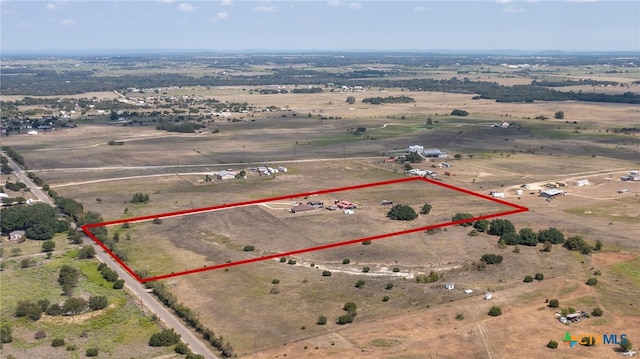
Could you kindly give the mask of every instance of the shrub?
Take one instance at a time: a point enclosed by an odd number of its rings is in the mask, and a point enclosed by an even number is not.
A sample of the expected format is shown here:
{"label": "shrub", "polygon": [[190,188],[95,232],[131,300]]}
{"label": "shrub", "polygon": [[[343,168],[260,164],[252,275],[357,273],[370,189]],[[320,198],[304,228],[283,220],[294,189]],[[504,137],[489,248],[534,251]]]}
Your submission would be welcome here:
{"label": "shrub", "polygon": [[530,275],[526,275],[523,281],[526,283],[534,282],[533,281],[533,277]]}
{"label": "shrub", "polygon": [[598,308],[594,308],[591,313],[594,317],[598,317],[602,316],[603,312],[602,309]]}
{"label": "shrub", "polygon": [[153,219],[152,222],[154,224],[162,224],[163,222],[164,221],[160,218],[157,217]]}
{"label": "shrub", "polygon": [[174,351],[179,354],[188,354],[190,351],[190,347],[189,349],[188,345],[181,341],[177,343],[174,348]]}
{"label": "shrub", "polygon": [[348,302],[343,306],[343,310],[344,310],[355,316],[356,311],[357,309],[357,305],[353,302]]}
{"label": "shrub", "polygon": [[108,301],[106,296],[91,296],[88,303],[90,310],[99,310],[104,308],[108,306]]}
{"label": "shrub", "polygon": [[547,343],[547,347],[552,349],[556,349],[558,346],[558,342],[554,341],[555,340],[551,340]]}
{"label": "shrub", "polygon": [[319,325],[325,325],[327,323],[327,319],[326,316],[322,315],[318,317],[316,324]]}
{"label": "shrub", "polygon": [[493,316],[499,316],[502,314],[501,309],[500,307],[496,306],[492,306],[489,311],[488,314],[488,315]]}
{"label": "shrub", "polygon": [[347,314],[340,316],[337,320],[337,324],[342,325],[346,324],[351,323],[353,322],[354,318],[353,316],[349,314]]}
{"label": "shrub", "polygon": [[476,230],[475,229],[471,230],[468,234],[470,236],[479,236],[479,232]]}
{"label": "shrub", "polygon": [[55,338],[57,339],[53,339],[51,345],[53,347],[59,347],[65,345],[65,343],[64,339],[60,338]]}
{"label": "shrub", "polygon": [[394,284],[390,282],[388,283],[387,284],[385,288],[387,290],[391,290],[393,288]]}
{"label": "shrub", "polygon": [[391,270],[395,273],[400,272],[400,268],[399,267],[395,267]]}
{"label": "shrub", "polygon": [[[468,220],[474,217],[473,215],[469,213],[460,212],[453,215],[451,219],[453,223],[454,222]],[[469,222],[465,222],[463,223],[459,223],[459,225],[465,227],[473,225],[473,223]]]}
{"label": "shrub", "polygon": [[591,285],[592,286],[597,284],[598,282],[597,278],[591,277],[593,278],[589,278],[586,282],[587,285]]}
{"label": "shrub", "polygon": [[165,329],[152,335],[149,341],[149,345],[153,347],[170,346],[176,344],[180,341],[180,335],[176,333],[173,329]]}
{"label": "shrub", "polygon": [[548,307],[553,308],[558,308],[559,306],[559,301],[556,299],[551,299],[548,304]]}
{"label": "shrub", "polygon": [[399,220],[408,221],[416,219],[418,216],[414,209],[410,206],[401,204],[398,204],[393,206],[387,214],[387,217],[394,220]]}
{"label": "shrub", "polygon": [[282,263],[285,263],[287,260],[287,258],[285,257],[281,257],[279,261]]}
{"label": "shrub", "polygon": [[365,283],[365,281],[361,279],[357,281],[355,285],[356,288],[360,288],[364,287]]}
{"label": "shrub", "polygon": [[294,259],[292,258],[290,259],[286,262],[290,265],[294,265],[298,262]]}
{"label": "shrub", "polygon": [[114,281],[112,289],[122,289],[124,286],[124,280],[122,279],[118,279]]}
{"label": "shrub", "polygon": [[255,247],[252,245],[245,245],[243,249],[243,251],[247,252],[254,251]]}
{"label": "shrub", "polygon": [[482,261],[488,264],[500,264],[503,260],[503,256],[495,254],[484,254],[481,258]]}
{"label": "shrub", "polygon": [[362,272],[367,273],[371,270],[370,269],[368,266],[364,266],[362,269]]}
{"label": "shrub", "polygon": [[373,242],[370,240],[366,240],[362,242],[362,245],[369,245]]}
{"label": "shrub", "polygon": [[274,279],[272,280],[272,284],[276,285],[274,284],[278,284],[280,283],[279,279]]}
{"label": "shrub", "polygon": [[138,192],[133,195],[131,201],[129,202],[134,203],[148,203],[149,199],[149,195]]}
{"label": "shrub", "polygon": [[422,207],[420,213],[423,214],[429,214],[432,209],[432,205],[425,203]]}
{"label": "shrub", "polygon": [[456,320],[462,320],[464,319],[464,315],[462,313],[458,313],[455,317]]}
{"label": "shrub", "polygon": [[46,332],[42,331],[43,330],[39,330],[35,333],[34,338],[37,340],[46,338]]}
{"label": "shrub", "polygon": [[331,276],[331,272],[327,270],[325,270],[322,272],[322,276],[329,277],[327,276]]}
{"label": "shrub", "polygon": [[541,281],[544,279],[544,275],[541,273],[536,273],[534,277],[536,280]]}
{"label": "shrub", "polygon": [[99,352],[99,349],[95,347],[90,348],[86,349],[85,354],[88,357],[94,357],[98,356]]}
{"label": "shrub", "polygon": [[383,295],[382,301],[384,302],[388,302],[390,298],[388,297],[390,296],[385,295],[384,297]]}
{"label": "shrub", "polygon": [[348,264],[350,263],[350,259],[346,258],[342,261],[342,264]]}

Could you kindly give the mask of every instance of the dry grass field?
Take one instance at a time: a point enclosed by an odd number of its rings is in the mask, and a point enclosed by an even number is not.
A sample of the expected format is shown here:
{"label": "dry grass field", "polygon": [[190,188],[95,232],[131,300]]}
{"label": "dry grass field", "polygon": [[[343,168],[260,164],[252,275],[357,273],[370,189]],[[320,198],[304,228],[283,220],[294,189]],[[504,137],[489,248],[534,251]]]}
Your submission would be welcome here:
{"label": "dry grass field", "polygon": [[[216,118],[210,126],[220,129],[219,133],[170,134],[147,126],[116,126],[96,119],[48,135],[6,137],[2,141],[22,154],[30,168],[62,196],[71,197],[110,220],[142,216],[402,178],[402,164],[383,162],[392,152],[416,144],[447,150],[452,168],[434,168],[442,159],[412,166],[435,171],[443,182],[488,195],[489,191],[506,192],[506,200],[529,208],[528,212],[507,217],[518,229],[528,227],[537,231],[556,226],[566,237],[579,235],[591,244],[600,239],[604,249],[589,256],[554,245],[550,253],[541,252],[543,245],[499,248],[497,236],[469,236],[470,227],[449,227],[437,233],[415,233],[292,256],[283,263],[276,259],[173,278],[164,281],[179,300],[200,314],[204,323],[231,343],[241,358],[406,358],[619,357],[613,345],[569,348],[562,340],[565,333],[626,334],[634,344],[640,341],[640,182],[622,182],[619,177],[640,167],[640,139],[635,135],[613,134],[610,129],[638,125],[638,105],[566,102],[504,103],[472,99],[472,95],[403,91],[399,89],[370,89],[361,93],[324,92],[319,94],[262,95],[234,87],[204,89],[195,87],[176,90],[172,95],[196,94],[221,101],[246,102],[256,107],[277,106],[292,109],[270,114],[245,114],[239,123]],[[477,215],[506,209],[502,206],[421,183],[358,190],[338,197],[361,205],[353,216],[325,210],[294,215],[285,211],[295,201],[320,200],[330,205],[337,193],[164,219],[162,224],[136,223],[129,228],[109,227],[110,234],[118,232],[130,265],[157,275],[446,221],[457,211]],[[386,219],[382,199],[412,205],[417,211],[423,203],[433,204],[433,212],[412,222],[396,222]],[[247,179],[201,181],[219,169],[245,170],[263,164],[287,166],[289,172],[263,177],[249,172]],[[561,307],[590,311],[602,307],[604,315],[568,325],[559,322],[544,301],[558,298]],[[360,102],[365,96],[412,96],[416,103],[369,105]],[[556,181],[567,182],[566,195],[546,202],[537,191]],[[503,255],[504,262],[479,271],[473,266],[485,252]],[[335,324],[348,300],[357,303],[358,313],[352,324]],[[415,278],[434,270],[443,278],[434,283],[418,283]],[[135,192],[149,193],[150,201],[147,205],[128,203]],[[523,283],[523,277],[543,272],[545,280]],[[486,315],[493,304],[502,307],[499,318]],[[469,111],[468,117],[449,116],[453,108]],[[348,130],[365,126],[366,136],[351,135]],[[526,80],[505,75],[499,80],[515,84]],[[596,287],[584,284],[600,270]],[[577,179],[590,179],[588,187],[573,186]],[[552,338],[561,345],[554,351],[545,347]],[[556,110],[565,112],[564,120],[552,120]],[[508,129],[491,127],[503,121],[511,123]],[[321,314],[327,317],[327,325],[315,324]],[[358,101],[351,106],[344,100],[352,94]],[[256,246],[252,253],[241,250],[247,244]],[[523,183],[529,186],[521,195],[515,194]],[[114,140],[125,142],[120,147],[106,144]],[[455,290],[443,289],[447,282],[455,283]],[[494,296],[490,301],[482,298],[487,290]],[[579,79],[588,74],[571,71]],[[437,76],[452,77],[445,70]],[[366,283],[356,289],[358,279]],[[542,114],[550,119],[535,120]]]}

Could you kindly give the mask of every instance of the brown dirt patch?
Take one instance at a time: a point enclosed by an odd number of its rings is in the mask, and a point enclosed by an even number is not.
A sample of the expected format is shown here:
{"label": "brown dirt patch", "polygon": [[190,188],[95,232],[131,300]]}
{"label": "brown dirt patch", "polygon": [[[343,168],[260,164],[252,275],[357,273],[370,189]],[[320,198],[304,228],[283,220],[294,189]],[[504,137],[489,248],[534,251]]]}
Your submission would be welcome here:
{"label": "brown dirt patch", "polygon": [[620,253],[604,252],[602,253],[597,253],[593,254],[593,261],[594,265],[603,266],[607,266],[635,259],[638,256],[628,253]]}

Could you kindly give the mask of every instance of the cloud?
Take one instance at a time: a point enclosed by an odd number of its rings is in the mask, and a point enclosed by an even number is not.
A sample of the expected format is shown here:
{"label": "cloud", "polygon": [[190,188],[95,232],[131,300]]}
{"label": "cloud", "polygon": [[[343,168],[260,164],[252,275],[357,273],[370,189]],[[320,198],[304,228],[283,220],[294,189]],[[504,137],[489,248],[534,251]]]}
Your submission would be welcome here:
{"label": "cloud", "polygon": [[327,2],[328,7],[329,6],[336,7],[344,7],[352,9],[358,10],[363,8],[363,3],[358,2],[354,2],[344,3],[339,1],[333,0]]}
{"label": "cloud", "polygon": [[221,20],[225,20],[229,18],[229,14],[226,12],[220,12],[216,14],[215,18]]}
{"label": "cloud", "polygon": [[593,3],[598,1],[596,0],[565,0],[568,2],[586,2]]}
{"label": "cloud", "polygon": [[69,26],[73,26],[77,24],[77,21],[72,19],[65,19],[60,21],[57,23],[61,26],[65,26],[65,27]]}
{"label": "cloud", "polygon": [[502,4],[507,4],[512,2],[512,0],[496,0],[497,3]]}
{"label": "cloud", "polygon": [[278,12],[278,8],[274,6],[257,6],[253,7],[253,10],[257,12],[270,13]]}
{"label": "cloud", "polygon": [[158,0],[163,3],[170,4],[175,2],[175,0]]}
{"label": "cloud", "polygon": [[525,9],[523,8],[512,6],[508,6],[503,9],[502,8],[502,12],[507,13],[521,13],[525,11]]}
{"label": "cloud", "polygon": [[49,10],[53,10],[57,9],[57,6],[56,5],[52,3],[48,3],[46,6],[46,9]]}
{"label": "cloud", "polygon": [[419,6],[412,9],[416,12],[425,12],[430,10],[430,8],[426,6]]}
{"label": "cloud", "polygon": [[231,0],[223,0],[219,3],[224,6],[229,6],[233,5],[233,1]]}
{"label": "cloud", "polygon": [[182,3],[178,5],[178,10],[186,12],[192,12],[196,10],[196,9],[197,8],[192,5],[186,3]]}

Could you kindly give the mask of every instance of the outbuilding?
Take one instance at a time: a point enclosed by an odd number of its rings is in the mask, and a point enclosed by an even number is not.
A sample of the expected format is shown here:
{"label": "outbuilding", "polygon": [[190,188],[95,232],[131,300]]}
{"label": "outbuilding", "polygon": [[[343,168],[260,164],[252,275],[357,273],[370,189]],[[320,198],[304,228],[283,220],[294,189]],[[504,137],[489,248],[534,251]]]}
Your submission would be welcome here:
{"label": "outbuilding", "polygon": [[579,186],[578,187],[589,185],[589,183],[590,183],[588,179],[583,179],[575,182],[575,186]]}

